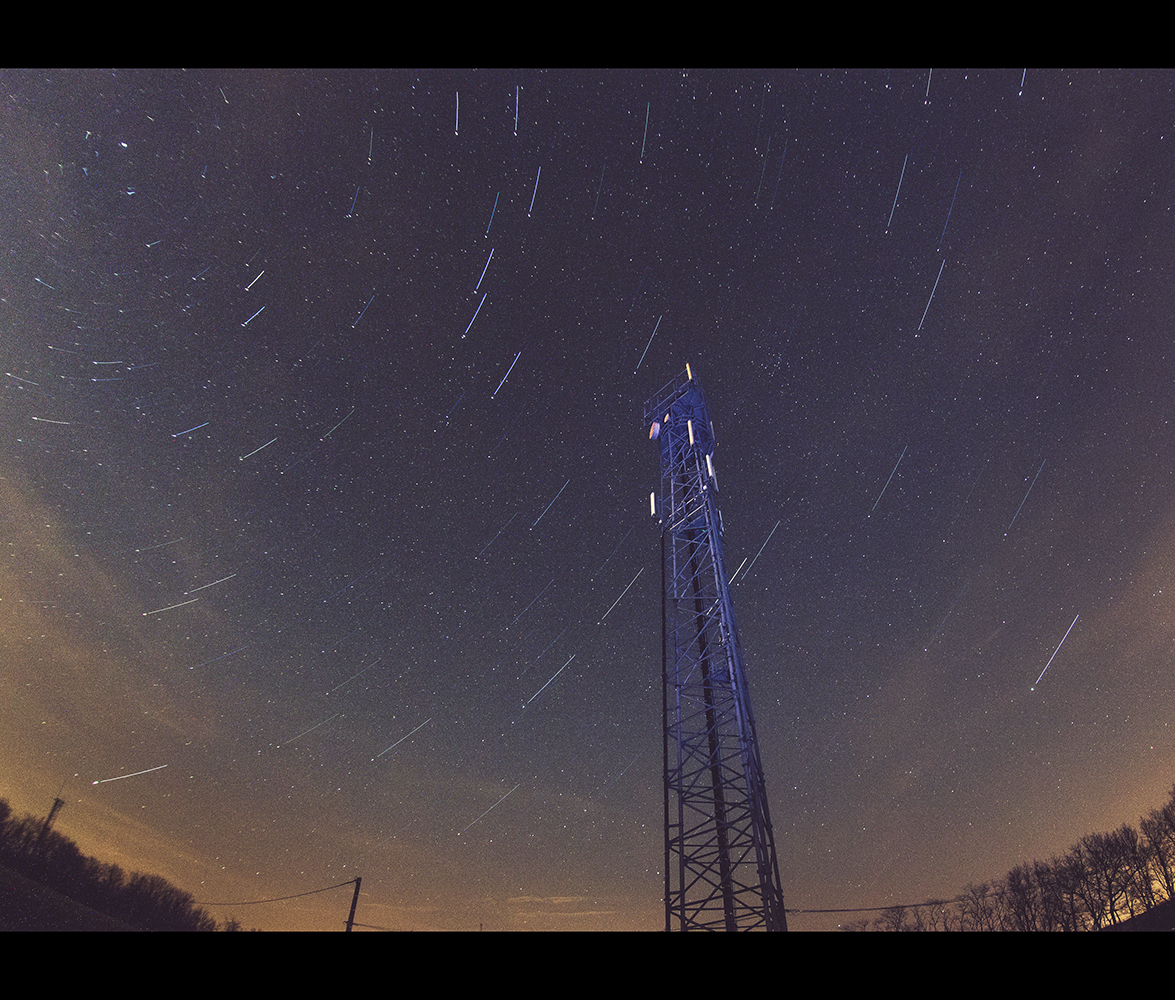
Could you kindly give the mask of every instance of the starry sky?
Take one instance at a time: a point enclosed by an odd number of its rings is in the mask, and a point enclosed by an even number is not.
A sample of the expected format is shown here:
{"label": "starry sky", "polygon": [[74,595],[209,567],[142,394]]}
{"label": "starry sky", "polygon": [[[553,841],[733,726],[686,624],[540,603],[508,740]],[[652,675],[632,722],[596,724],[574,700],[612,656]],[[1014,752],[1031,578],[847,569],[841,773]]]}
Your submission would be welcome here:
{"label": "starry sky", "polygon": [[[704,387],[715,426],[725,553],[754,705],[786,904],[792,910],[871,907],[943,897],[1146,813],[1175,781],[1174,256],[1175,77],[1170,72],[1026,70],[5,71],[0,76],[0,372],[0,796],[42,816],[60,791],[58,827],[99,859],[165,875],[223,918],[266,929],[341,929],[352,888],[255,905],[363,877],[358,924],[391,929],[660,929],[663,924],[658,530],[647,509],[660,461],[641,418],[645,401],[689,365]],[[792,912],[791,929],[816,931],[853,917]]]}

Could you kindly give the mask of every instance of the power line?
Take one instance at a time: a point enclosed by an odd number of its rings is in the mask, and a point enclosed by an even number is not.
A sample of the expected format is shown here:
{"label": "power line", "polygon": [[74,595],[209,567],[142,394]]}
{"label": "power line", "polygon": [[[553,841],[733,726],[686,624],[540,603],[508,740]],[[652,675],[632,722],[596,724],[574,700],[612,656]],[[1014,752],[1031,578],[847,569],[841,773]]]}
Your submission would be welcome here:
{"label": "power line", "polygon": [[251,901],[221,902],[196,902],[192,905],[205,906],[239,906],[288,900],[332,890],[342,886],[354,884],[357,879],[352,879],[333,886],[284,897]]}
{"label": "power line", "polygon": [[984,899],[1008,895],[1004,890],[985,893],[978,897],[960,896],[948,899],[934,899],[912,904],[891,904],[887,906],[856,908],[826,909],[797,909],[787,908],[787,914],[818,914],[872,912],[876,912],[900,908],[911,909],[956,903],[961,903],[973,898]]}
{"label": "power line", "polygon": [[824,914],[843,913],[876,912],[899,908],[914,909],[927,906],[944,905],[963,901],[963,896],[954,899],[944,900],[934,900],[913,904],[892,904],[888,906],[883,906],[859,908],[829,909],[797,909],[787,908],[787,914]]}

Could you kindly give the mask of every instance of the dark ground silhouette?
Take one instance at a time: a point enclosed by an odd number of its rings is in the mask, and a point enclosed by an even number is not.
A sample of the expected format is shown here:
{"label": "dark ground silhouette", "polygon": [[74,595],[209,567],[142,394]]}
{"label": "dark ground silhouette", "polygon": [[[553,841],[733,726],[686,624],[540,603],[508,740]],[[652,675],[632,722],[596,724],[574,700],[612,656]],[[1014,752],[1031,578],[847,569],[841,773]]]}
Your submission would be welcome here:
{"label": "dark ground silhouette", "polygon": [[47,887],[0,865],[0,931],[133,931],[138,929],[76,902]]}

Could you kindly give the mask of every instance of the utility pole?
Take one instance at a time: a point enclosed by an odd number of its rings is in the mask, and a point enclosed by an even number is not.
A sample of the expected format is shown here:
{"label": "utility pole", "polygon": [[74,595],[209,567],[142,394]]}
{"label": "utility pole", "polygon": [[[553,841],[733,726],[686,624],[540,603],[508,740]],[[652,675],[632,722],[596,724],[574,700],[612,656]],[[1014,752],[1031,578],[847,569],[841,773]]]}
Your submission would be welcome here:
{"label": "utility pole", "polygon": [[359,895],[361,882],[361,877],[356,877],[354,892],[349,915],[346,925],[346,932],[351,933]]}

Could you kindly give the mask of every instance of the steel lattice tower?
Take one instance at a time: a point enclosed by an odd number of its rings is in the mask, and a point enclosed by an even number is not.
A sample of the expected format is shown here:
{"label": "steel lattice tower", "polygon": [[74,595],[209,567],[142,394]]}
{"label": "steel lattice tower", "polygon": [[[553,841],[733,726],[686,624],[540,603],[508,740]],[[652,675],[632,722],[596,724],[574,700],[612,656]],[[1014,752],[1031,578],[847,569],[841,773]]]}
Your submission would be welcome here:
{"label": "steel lattice tower", "polygon": [[702,389],[687,365],[685,375],[663,387],[645,406],[645,424],[661,447],[661,491],[651,496],[651,513],[660,520],[662,559],[662,624],[666,930],[787,930],[786,918],[758,744],[721,543],[722,527],[713,462],[714,432]]}

